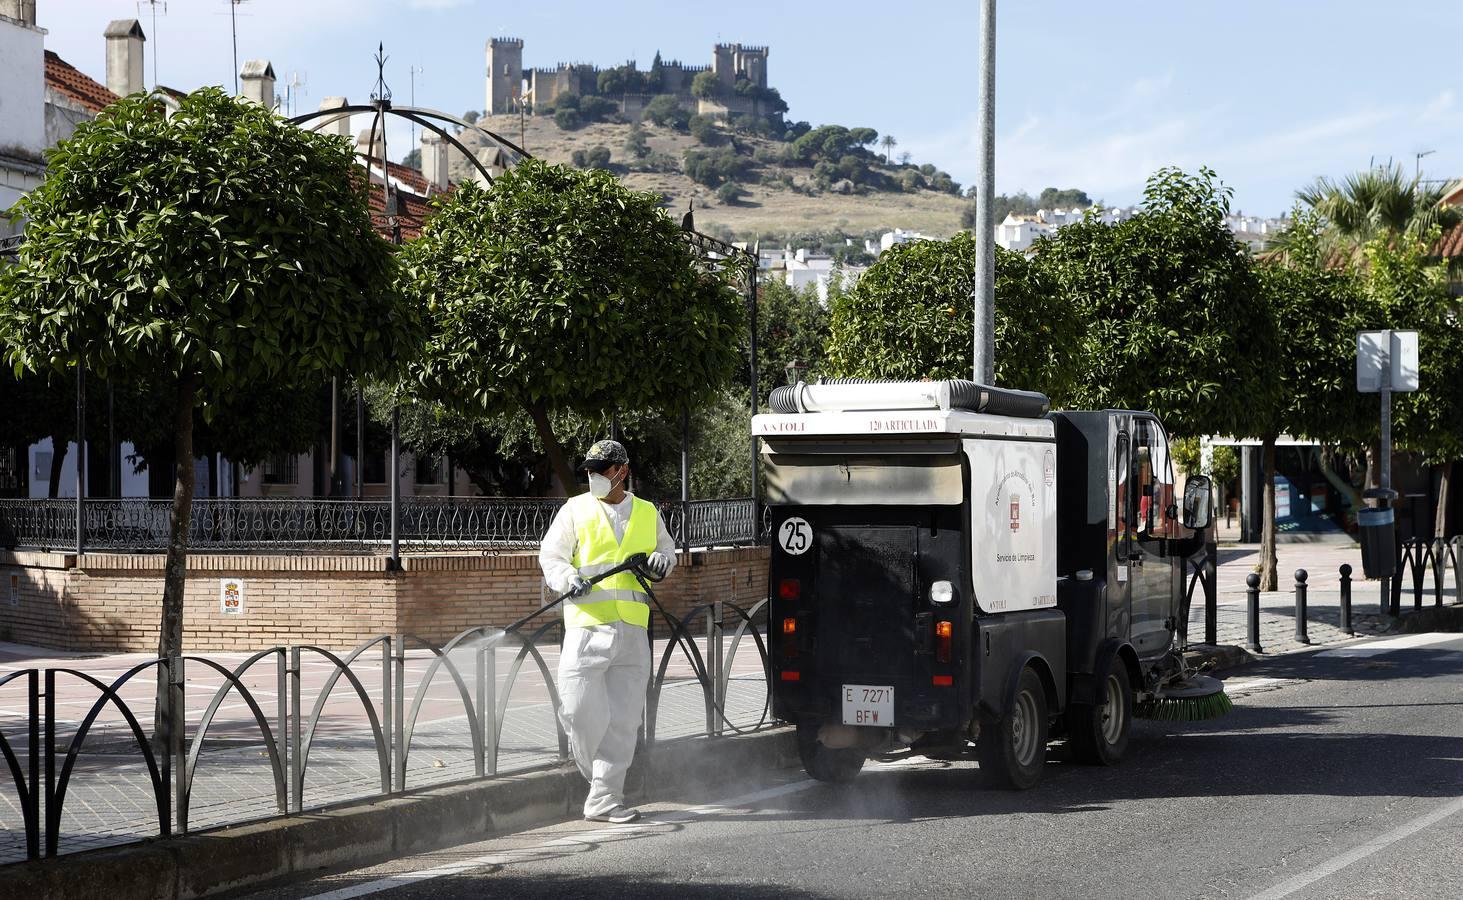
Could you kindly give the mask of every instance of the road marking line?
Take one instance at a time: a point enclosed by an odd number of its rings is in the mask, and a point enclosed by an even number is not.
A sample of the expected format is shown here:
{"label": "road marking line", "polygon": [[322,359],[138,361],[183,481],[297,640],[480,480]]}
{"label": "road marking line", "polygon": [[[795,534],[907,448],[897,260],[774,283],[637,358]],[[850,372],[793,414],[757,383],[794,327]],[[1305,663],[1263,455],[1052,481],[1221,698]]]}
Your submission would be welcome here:
{"label": "road marking line", "polygon": [[312,896],[307,900],[348,900],[489,866],[499,866],[536,859],[547,849],[597,843],[607,838],[628,836],[660,826],[675,824],[701,816],[744,807],[778,797],[800,792],[816,785],[816,781],[807,779],[755,792],[717,803],[691,807],[654,819],[643,819],[637,823],[577,832],[555,838],[533,846],[491,853],[458,862],[410,872],[399,873],[380,879]]}
{"label": "road marking line", "polygon": [[1406,838],[1419,831],[1444,819],[1463,811],[1463,797],[1459,797],[1444,804],[1430,813],[1412,820],[1322,864],[1299,874],[1261,893],[1255,895],[1249,900],[1278,900],[1306,887]]}
{"label": "road marking line", "polygon": [[1236,696],[1270,687],[1301,683],[1298,679],[1290,679],[1262,677],[1231,682],[1225,682],[1224,689],[1227,695]]}
{"label": "road marking line", "polygon": [[1365,658],[1406,649],[1412,649],[1456,641],[1460,639],[1457,633],[1424,633],[1390,638],[1353,646],[1342,647],[1322,651],[1316,655],[1346,658]]}

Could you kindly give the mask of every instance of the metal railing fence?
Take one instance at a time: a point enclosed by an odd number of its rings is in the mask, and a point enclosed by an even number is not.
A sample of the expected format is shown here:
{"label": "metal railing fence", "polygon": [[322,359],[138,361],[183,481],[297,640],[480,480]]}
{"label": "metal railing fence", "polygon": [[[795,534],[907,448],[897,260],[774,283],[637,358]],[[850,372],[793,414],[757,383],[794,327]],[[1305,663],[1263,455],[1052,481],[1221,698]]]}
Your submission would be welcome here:
{"label": "metal railing fence", "polygon": [[[391,516],[389,500],[264,498],[206,498],[192,502],[189,548],[199,552],[259,550],[293,552],[374,553],[389,547]],[[476,497],[402,498],[399,531],[402,549],[410,551],[457,550],[490,552],[535,549],[564,500]],[[171,501],[166,499],[87,499],[82,502],[84,529],[81,545],[87,550],[165,552]],[[757,541],[755,505],[749,498],[657,503],[677,546],[701,547],[751,544]],[[74,550],[77,546],[76,499],[0,499],[0,547],[43,550]]]}
{"label": "metal railing fence", "polygon": [[[430,725],[450,724],[456,745],[465,737],[472,773],[455,781],[499,775],[504,747],[505,717],[524,708],[511,702],[529,672],[539,676],[553,716],[556,748],[536,765],[568,759],[568,741],[558,721],[559,696],[540,644],[561,624],[556,618],[508,644],[491,625],[470,629],[439,646],[403,634],[378,636],[341,655],[316,646],[275,647],[257,652],[234,667],[197,655],[147,660],[106,681],[78,668],[19,669],[0,676],[0,693],[14,682],[24,693],[25,718],[17,728],[14,706],[0,717],[0,749],[10,781],[8,798],[0,775],[0,811],[19,806],[20,829],[0,821],[0,834],[24,835],[24,853],[0,846],[0,863],[54,856],[76,849],[77,834],[63,824],[79,771],[84,781],[97,778],[95,765],[86,766],[99,718],[109,712],[124,740],[103,741],[100,758],[141,760],[143,773],[119,784],[144,797],[107,799],[114,807],[130,801],[154,827],[107,844],[189,832],[199,774],[207,772],[215,757],[204,755],[205,743],[223,735],[268,766],[254,810],[210,822],[209,827],[293,814],[342,801],[311,793],[306,780],[312,764],[323,765],[320,746],[341,740],[325,716],[328,706],[338,715],[342,703],[364,715],[365,753],[371,786],[351,799],[397,794],[419,786],[409,778],[414,742],[421,743],[419,719],[429,703],[461,710]],[[694,608],[683,617],[662,616],[669,637],[651,673],[644,724],[645,744],[653,743],[668,692],[699,686],[705,722],[679,721],[676,737],[755,731],[771,724],[765,599],[748,608],[724,600]],[[97,697],[83,713],[57,711],[57,689],[66,679],[89,686]],[[189,729],[185,691],[200,673],[222,681]],[[754,682],[732,674],[737,655],[750,636],[760,665]],[[741,696],[740,722],[727,710],[732,687],[764,694],[760,704]],[[306,695],[302,672],[328,672],[312,699]],[[247,811],[249,798],[233,797],[228,807]],[[149,733],[145,726],[154,715],[165,726]],[[430,695],[445,683],[447,698]],[[166,689],[153,693],[154,675]],[[509,664],[500,679],[500,656]],[[422,671],[414,685],[407,676]]]}

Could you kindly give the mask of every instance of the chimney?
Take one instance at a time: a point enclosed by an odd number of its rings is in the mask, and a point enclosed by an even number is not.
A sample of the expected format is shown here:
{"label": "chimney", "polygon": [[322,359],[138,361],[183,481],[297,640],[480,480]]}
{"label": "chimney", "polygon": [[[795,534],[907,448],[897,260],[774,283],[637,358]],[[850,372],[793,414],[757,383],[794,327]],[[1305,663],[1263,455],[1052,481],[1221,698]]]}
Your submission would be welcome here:
{"label": "chimney", "polygon": [[106,67],[106,86],[113,93],[121,97],[144,90],[144,49],[146,38],[139,21],[135,19],[113,20],[104,32],[107,46]]}
{"label": "chimney", "polygon": [[[333,119],[322,119],[325,123],[318,128],[317,133],[346,137],[351,137],[351,116],[343,115]],[[325,97],[319,106],[320,111],[342,108],[349,105],[348,97]]]}
{"label": "chimney", "polygon": [[276,108],[275,85],[276,77],[269,60],[251,60],[245,62],[240,71],[242,97],[247,100],[270,109]]}
{"label": "chimney", "polygon": [[421,171],[433,191],[445,191],[449,185],[449,159],[450,145],[434,132],[424,131],[421,137]]}
{"label": "chimney", "polygon": [[[34,3],[20,4],[0,0],[0,14],[7,17],[0,25],[0,41],[4,42],[0,56],[0,116],[0,155],[11,158],[21,158],[33,164],[36,174],[41,171],[41,155],[46,146],[44,31],[21,17],[28,13],[34,22]],[[0,208],[14,199],[4,178],[0,178]],[[8,235],[10,230],[0,224],[0,235]]]}
{"label": "chimney", "polygon": [[36,27],[36,0],[0,0],[0,15],[17,20],[26,25]]}

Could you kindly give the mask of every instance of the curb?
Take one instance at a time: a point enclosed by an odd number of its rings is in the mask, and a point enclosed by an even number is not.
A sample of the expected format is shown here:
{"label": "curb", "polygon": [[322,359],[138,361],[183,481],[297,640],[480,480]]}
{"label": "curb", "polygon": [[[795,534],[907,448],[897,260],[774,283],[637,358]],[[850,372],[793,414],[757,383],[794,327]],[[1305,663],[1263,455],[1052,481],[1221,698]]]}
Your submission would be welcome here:
{"label": "curb", "polygon": [[[82,897],[105,897],[109,900],[183,900],[342,870],[577,818],[588,787],[576,769],[569,766],[434,788],[299,815],[0,867],[0,896],[55,900]],[[739,774],[796,764],[795,733],[787,727],[752,734],[715,738],[696,738],[659,743],[639,755],[629,775],[627,795],[638,802],[696,787],[735,782]]]}
{"label": "curb", "polygon": [[1185,663],[1191,667],[1207,671],[1220,671],[1233,668],[1253,662],[1257,658],[1239,645],[1209,645],[1199,644],[1191,646],[1184,654]]}

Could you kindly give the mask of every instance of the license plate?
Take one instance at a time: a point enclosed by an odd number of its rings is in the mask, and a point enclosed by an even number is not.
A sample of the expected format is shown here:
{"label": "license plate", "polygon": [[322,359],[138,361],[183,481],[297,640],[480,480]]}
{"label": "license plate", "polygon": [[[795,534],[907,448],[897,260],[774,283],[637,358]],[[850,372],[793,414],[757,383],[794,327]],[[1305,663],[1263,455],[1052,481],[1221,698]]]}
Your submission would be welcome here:
{"label": "license plate", "polygon": [[843,724],[858,726],[892,726],[894,722],[894,690],[892,686],[848,685],[843,685]]}

